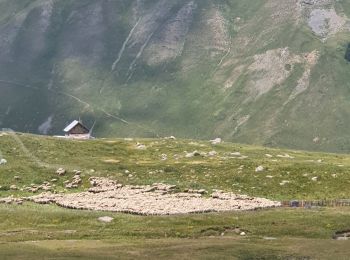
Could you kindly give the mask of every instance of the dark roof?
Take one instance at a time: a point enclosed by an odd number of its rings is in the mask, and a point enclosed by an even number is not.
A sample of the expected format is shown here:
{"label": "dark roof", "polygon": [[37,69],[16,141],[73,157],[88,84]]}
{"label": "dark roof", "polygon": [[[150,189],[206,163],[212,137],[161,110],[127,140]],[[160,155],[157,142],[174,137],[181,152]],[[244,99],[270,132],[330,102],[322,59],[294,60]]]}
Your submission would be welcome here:
{"label": "dark roof", "polygon": [[84,128],[89,131],[89,129],[83,125],[80,121],[75,120],[67,126],[63,131],[67,133],[68,132],[69,132],[75,127],[78,125],[80,125]]}

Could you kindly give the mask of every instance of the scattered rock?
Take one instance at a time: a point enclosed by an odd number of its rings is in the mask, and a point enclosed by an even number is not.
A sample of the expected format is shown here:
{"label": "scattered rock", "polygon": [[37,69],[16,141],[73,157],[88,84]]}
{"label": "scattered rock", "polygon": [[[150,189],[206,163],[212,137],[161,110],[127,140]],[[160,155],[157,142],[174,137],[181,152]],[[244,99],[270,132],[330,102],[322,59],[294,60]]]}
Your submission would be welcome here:
{"label": "scattered rock", "polygon": [[61,168],[57,169],[56,173],[60,176],[61,176],[65,175],[66,171],[64,168]]}
{"label": "scattered rock", "polygon": [[269,154],[265,154],[265,156],[269,158],[273,158],[273,155]]}
{"label": "scattered rock", "polygon": [[283,180],[280,184],[280,186],[283,186],[291,182],[287,180]]}
{"label": "scattered rock", "polygon": [[255,172],[260,172],[264,171],[264,167],[262,166],[258,166],[255,170]]}
{"label": "scattered rock", "polygon": [[316,182],[317,181],[319,180],[319,177],[312,177],[311,180]]}
{"label": "scattered rock", "polygon": [[320,142],[320,138],[319,137],[315,137],[313,140],[314,143],[319,143]]}
{"label": "scattered rock", "polygon": [[0,165],[4,165],[7,164],[7,160],[2,158],[1,160],[0,158]]}
{"label": "scattered rock", "polygon": [[161,160],[164,161],[168,159],[168,158],[167,154],[162,154],[161,156]]}
{"label": "scattered rock", "polygon": [[171,137],[166,137],[163,139],[170,140],[175,140],[177,139],[173,136],[169,136]]}
{"label": "scattered rock", "polygon": [[241,232],[240,235],[241,236],[246,236],[246,233],[245,232]]}
{"label": "scattered rock", "polygon": [[98,219],[100,222],[109,223],[113,221],[114,219],[114,218],[107,216],[103,216],[105,217],[99,217]]}
{"label": "scattered rock", "polygon": [[222,140],[221,138],[216,138],[212,140],[210,140],[211,145],[212,144],[213,145],[219,144],[223,141]]}
{"label": "scattered rock", "polygon": [[273,237],[263,237],[264,240],[277,240],[277,238]]}
{"label": "scattered rock", "polygon": [[209,157],[214,157],[218,155],[219,154],[215,151],[212,151],[208,152],[208,154]]}
{"label": "scattered rock", "polygon": [[294,159],[294,157],[293,157],[288,154],[283,154],[285,155],[277,155],[277,157],[282,158]]}
{"label": "scattered rock", "polygon": [[200,156],[201,154],[201,153],[197,151],[194,151],[190,153],[184,152],[186,153],[185,157],[188,158],[190,158],[196,156]]}
{"label": "scattered rock", "polygon": [[137,142],[136,147],[137,149],[141,150],[145,150],[146,148],[146,146],[144,144],[138,143]]}

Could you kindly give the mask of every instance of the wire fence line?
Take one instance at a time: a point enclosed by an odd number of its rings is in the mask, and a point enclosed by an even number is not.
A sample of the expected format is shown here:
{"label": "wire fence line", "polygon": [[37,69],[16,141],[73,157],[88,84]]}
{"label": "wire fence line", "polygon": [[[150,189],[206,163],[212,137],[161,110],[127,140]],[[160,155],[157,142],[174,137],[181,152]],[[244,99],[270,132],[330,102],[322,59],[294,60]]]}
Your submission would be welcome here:
{"label": "wire fence line", "polygon": [[320,207],[349,207],[350,205],[350,199],[333,199],[329,200],[325,199],[327,200],[300,200],[282,201],[281,203],[282,207],[288,207],[301,208]]}

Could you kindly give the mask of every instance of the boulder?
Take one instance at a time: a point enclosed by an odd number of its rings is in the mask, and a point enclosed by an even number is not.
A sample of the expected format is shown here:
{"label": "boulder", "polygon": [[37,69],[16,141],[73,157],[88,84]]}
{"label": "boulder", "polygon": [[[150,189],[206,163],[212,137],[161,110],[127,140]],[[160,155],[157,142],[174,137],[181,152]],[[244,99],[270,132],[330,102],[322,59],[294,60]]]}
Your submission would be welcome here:
{"label": "boulder", "polygon": [[317,181],[320,179],[317,177],[312,177],[311,180],[316,182]]}
{"label": "boulder", "polygon": [[4,165],[7,164],[7,160],[2,158],[1,160],[0,158],[0,165]]}
{"label": "boulder", "polygon": [[102,216],[104,217],[100,217],[97,219],[101,222],[108,223],[112,222],[114,218],[107,216]]}
{"label": "boulder", "polygon": [[211,144],[216,145],[216,144],[220,144],[222,141],[222,139],[220,138],[216,138],[212,140],[210,140]]}
{"label": "boulder", "polygon": [[168,136],[170,137],[165,137],[166,140],[176,140],[176,137],[172,136]]}
{"label": "boulder", "polygon": [[264,171],[264,167],[262,166],[258,166],[255,170],[255,172],[260,172]]}
{"label": "boulder", "polygon": [[138,143],[137,142],[136,147],[137,149],[141,150],[145,150],[146,148],[146,146],[144,144]]}
{"label": "boulder", "polygon": [[212,157],[217,156],[218,153],[215,151],[210,151],[209,153],[208,151],[208,156]]}

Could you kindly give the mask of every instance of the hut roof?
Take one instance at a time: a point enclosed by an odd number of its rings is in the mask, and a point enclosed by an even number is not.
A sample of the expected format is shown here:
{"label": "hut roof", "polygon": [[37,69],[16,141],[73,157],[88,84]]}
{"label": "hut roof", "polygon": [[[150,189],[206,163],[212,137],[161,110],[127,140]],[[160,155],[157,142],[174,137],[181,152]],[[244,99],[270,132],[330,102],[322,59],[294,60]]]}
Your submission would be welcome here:
{"label": "hut roof", "polygon": [[67,126],[63,131],[65,132],[69,132],[75,127],[78,125],[80,125],[86,129],[88,130],[88,128],[83,125],[80,121],[76,120],[75,120]]}

